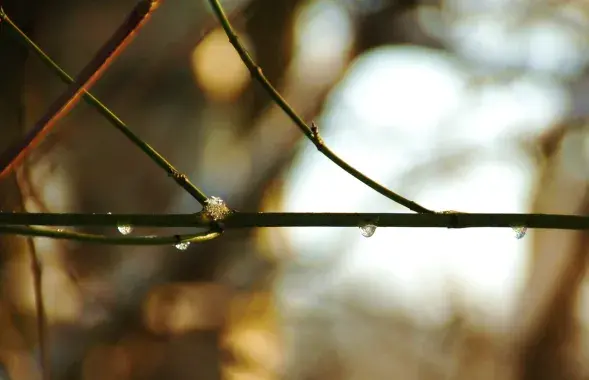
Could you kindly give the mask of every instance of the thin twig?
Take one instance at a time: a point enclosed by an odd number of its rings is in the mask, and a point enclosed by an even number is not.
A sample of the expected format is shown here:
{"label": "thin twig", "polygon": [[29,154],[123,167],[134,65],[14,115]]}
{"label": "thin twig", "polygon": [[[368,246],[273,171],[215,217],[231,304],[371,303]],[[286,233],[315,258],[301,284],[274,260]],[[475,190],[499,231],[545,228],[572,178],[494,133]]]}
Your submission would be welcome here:
{"label": "thin twig", "polygon": [[274,101],[291,119],[305,135],[317,148],[322,153],[329,159],[337,165],[360,181],[379,193],[413,211],[421,213],[434,213],[434,211],[428,209],[388,189],[365,175],[350,165],[338,156],[325,145],[320,135],[316,125],[310,126],[299,116],[281,95],[272,85],[263,73],[262,69],[257,65],[239,39],[218,0],[208,0],[221,24],[231,43],[252,75],[262,86]]}
{"label": "thin twig", "polygon": [[[156,0],[143,0],[136,5],[126,19],[83,69],[70,86],[51,105],[47,111],[27,134],[0,155],[0,177],[5,175],[16,165],[20,163],[28,151],[42,140],[60,118],[68,112],[76,105],[84,91],[92,86],[110,64],[131,41],[133,37],[149,17],[151,13],[160,3]],[[4,11],[0,12],[5,15]]]}
{"label": "thin twig", "polygon": [[65,231],[39,227],[33,227],[10,225],[12,226],[0,226],[0,235],[5,234],[28,236],[43,237],[99,244],[116,245],[145,245],[149,246],[164,245],[175,245],[189,243],[199,243],[208,241],[219,237],[223,231],[216,230],[201,234],[191,234],[160,236],[109,236],[93,234],[81,233],[70,231]]}
{"label": "thin twig", "polygon": [[38,340],[40,355],[42,378],[44,380],[50,380],[51,367],[50,364],[50,346],[47,331],[47,322],[42,287],[42,267],[34,243],[33,239],[29,237],[27,240],[28,248],[31,260],[31,270],[32,274],[36,313],[36,317]]}
{"label": "thin twig", "polygon": [[103,114],[114,121],[121,131],[161,166],[168,171],[169,175],[204,206],[207,196],[195,187],[191,186],[185,175],[180,174],[161,156],[136,136],[130,132],[118,118],[95,98],[86,92],[94,84],[109,65],[125,48],[131,42],[132,38],[145,23],[153,11],[158,7],[160,0],[142,0],[132,11],[123,23],[74,80],[57,65],[22,33],[3,11],[0,11],[0,17],[10,25],[15,32],[41,57],[43,61],[57,72],[62,79],[71,84],[68,88],[53,104],[23,139],[15,143],[8,149],[0,155],[0,178],[5,175],[16,165],[21,162],[27,152],[43,138],[61,117],[71,110],[83,95],[88,98],[91,103],[99,108]]}
{"label": "thin twig", "polygon": [[[27,237],[27,244],[31,262],[31,272],[33,283],[33,289],[35,305],[37,330],[40,359],[41,372],[43,380],[50,380],[51,376],[50,346],[44,300],[42,288],[43,270],[34,242],[33,237]],[[30,187],[30,181],[22,181],[17,174],[16,181],[20,193],[21,203],[21,209],[25,208],[24,198],[30,198],[23,189],[25,186]]]}
{"label": "thin twig", "polygon": [[[458,228],[499,227],[519,227],[582,230],[589,229],[589,217],[572,215],[532,214],[506,214],[442,212],[431,214],[392,213],[252,213],[235,211],[216,221],[225,229],[232,229],[262,227],[355,227],[367,224],[373,224],[379,227]],[[1,212],[0,217],[0,226],[72,226],[113,226],[127,225],[137,227],[199,227],[214,228],[215,224],[206,213],[188,214],[93,214],[13,213]],[[49,237],[60,235],[56,233]]]}
{"label": "thin twig", "polygon": [[[84,100],[92,106],[135,145],[149,157],[153,161],[167,172],[179,185],[204,206],[207,197],[204,193],[188,180],[186,176],[179,173],[177,169],[153,148],[134,133],[129,128],[119,117],[88,91],[87,88],[82,88],[82,95]],[[44,64],[54,71],[64,83],[73,84],[77,82],[55,62],[37,45],[4,13],[0,10],[0,18],[9,28],[14,33],[15,37],[40,58]],[[11,158],[17,152],[20,147],[12,150]],[[3,161],[0,155],[0,169]],[[14,166],[14,164],[9,164],[9,166]],[[7,157],[6,161],[10,161]]]}

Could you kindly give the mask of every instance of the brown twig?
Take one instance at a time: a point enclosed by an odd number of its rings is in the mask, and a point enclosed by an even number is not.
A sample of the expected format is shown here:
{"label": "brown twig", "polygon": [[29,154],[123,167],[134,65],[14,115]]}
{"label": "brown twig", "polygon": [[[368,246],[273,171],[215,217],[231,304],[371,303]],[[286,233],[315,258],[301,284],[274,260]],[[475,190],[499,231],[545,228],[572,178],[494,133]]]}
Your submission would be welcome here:
{"label": "brown twig", "polygon": [[27,238],[28,249],[31,260],[31,271],[33,279],[33,287],[35,303],[38,340],[40,355],[42,378],[44,380],[50,380],[50,372],[51,368],[50,363],[50,352],[49,343],[47,335],[47,322],[44,301],[42,291],[42,267],[35,248],[33,238]]}
{"label": "brown twig", "polygon": [[[575,215],[543,214],[464,213],[453,211],[446,211],[429,214],[399,213],[316,213],[248,212],[232,211],[222,218],[222,224],[226,230],[262,227],[357,227],[370,221],[378,227],[433,228],[510,228],[525,227],[533,229],[589,230],[589,216]],[[216,225],[209,215],[203,212],[192,214],[103,214],[55,213],[26,213],[0,212],[0,234],[6,233],[61,238],[76,239],[76,233],[44,228],[33,228],[28,226],[78,226],[116,226],[127,225],[135,227],[188,227],[211,228]],[[169,243],[162,237],[149,237],[152,241],[152,245],[163,239],[162,245]],[[113,241],[131,241],[130,237],[124,239],[116,235]],[[108,239],[100,239],[103,243],[108,243]],[[134,236],[138,242],[140,237]]]}
{"label": "brown twig", "polygon": [[85,67],[63,94],[52,104],[48,110],[28,133],[20,140],[11,145],[6,151],[0,154],[0,178],[9,173],[13,167],[22,161],[30,149],[40,142],[60,118],[72,109],[77,103],[85,92],[95,83],[110,64],[130,43],[137,32],[145,23],[154,10],[159,6],[160,0],[144,0],[137,4],[127,18]]}
{"label": "brown twig", "polygon": [[316,147],[321,153],[335,164],[366,185],[382,195],[407,208],[415,212],[429,214],[436,212],[426,208],[417,203],[394,192],[370,178],[349,164],[331,150],[324,142],[319,133],[319,128],[315,125],[312,129],[289,104],[281,94],[277,91],[264,74],[261,67],[257,64],[242,43],[232,26],[223,8],[218,0],[209,0],[209,3],[220,22],[229,40],[254,79],[259,83],[277,105],[284,111],[300,130]]}

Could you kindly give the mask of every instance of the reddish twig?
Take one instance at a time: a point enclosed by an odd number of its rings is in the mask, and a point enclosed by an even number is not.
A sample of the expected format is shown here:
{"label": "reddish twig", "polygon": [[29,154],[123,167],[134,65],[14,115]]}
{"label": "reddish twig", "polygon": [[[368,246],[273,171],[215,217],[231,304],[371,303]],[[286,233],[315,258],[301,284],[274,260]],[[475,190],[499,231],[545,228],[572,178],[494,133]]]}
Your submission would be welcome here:
{"label": "reddish twig", "polygon": [[81,97],[99,78],[116,57],[125,49],[137,32],[145,23],[154,10],[158,7],[161,0],[144,0],[137,4],[124,22],[96,54],[62,95],[52,104],[48,110],[28,133],[20,140],[11,145],[6,151],[0,154],[0,178],[8,174],[12,168],[21,162],[29,150],[39,143],[61,117],[71,110],[77,103]]}

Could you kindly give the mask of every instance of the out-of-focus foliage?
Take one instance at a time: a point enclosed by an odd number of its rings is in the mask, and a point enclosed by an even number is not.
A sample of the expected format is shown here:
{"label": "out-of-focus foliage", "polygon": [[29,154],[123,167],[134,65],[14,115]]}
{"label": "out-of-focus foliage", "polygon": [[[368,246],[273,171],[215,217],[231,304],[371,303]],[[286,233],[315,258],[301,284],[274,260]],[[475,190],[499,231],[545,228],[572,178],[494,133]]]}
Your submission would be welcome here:
{"label": "out-of-focus foliage", "polygon": [[[510,230],[449,231],[378,228],[368,240],[356,229],[294,229],[231,231],[218,240],[181,251],[173,247],[99,247],[34,239],[34,247],[43,264],[43,293],[49,327],[52,379],[73,379],[406,379],[579,379],[587,377],[585,263],[588,241],[586,233],[530,231],[519,241]],[[589,10],[585,1],[377,0],[239,0],[222,2],[245,43],[272,83],[307,121],[315,119],[327,144],[356,166],[398,192],[437,210],[587,214],[587,183],[589,179],[587,57]],[[165,1],[146,27],[92,90],[139,134],[210,195],[221,196],[235,209],[302,211],[402,211],[322,158],[251,78],[210,13],[206,1]],[[0,182],[0,205],[3,210],[66,212],[196,212],[199,206],[87,105],[78,105],[9,181]],[[130,10],[134,1],[6,1],[3,8],[70,74],[77,73]],[[1,237],[0,362],[12,379],[39,379],[35,310],[26,240]],[[35,57],[26,58],[21,47],[0,30],[1,102],[0,149],[33,123],[65,88]],[[156,232],[135,228],[132,233]]]}

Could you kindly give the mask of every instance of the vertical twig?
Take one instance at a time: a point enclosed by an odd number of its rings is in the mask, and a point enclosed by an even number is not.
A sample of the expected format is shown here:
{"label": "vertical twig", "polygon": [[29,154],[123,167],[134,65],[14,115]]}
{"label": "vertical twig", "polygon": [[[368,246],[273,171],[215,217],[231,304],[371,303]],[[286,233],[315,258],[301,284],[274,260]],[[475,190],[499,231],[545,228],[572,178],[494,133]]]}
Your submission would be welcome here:
{"label": "vertical twig", "polygon": [[[11,44],[6,33],[7,29],[2,17],[0,17],[0,150],[11,147],[8,143],[24,132],[23,118],[24,106],[23,100],[25,71],[25,64],[28,58],[27,52]],[[49,358],[46,340],[45,313],[41,291],[41,270],[31,238],[25,240],[20,238],[2,238],[0,242],[0,252],[7,257],[19,256],[26,248],[32,256],[31,271],[35,299],[36,321],[39,336],[38,340],[41,356],[41,371],[43,380],[48,380],[50,375]],[[38,4],[34,1],[22,0],[0,1],[0,16],[4,14],[2,6],[5,6],[13,12],[16,20],[22,24],[24,29],[30,31],[34,30],[36,15],[40,9]],[[16,211],[24,210],[23,196],[18,179],[15,175],[8,178],[0,184],[0,208]],[[26,324],[23,328],[29,328]]]}
{"label": "vertical twig", "polygon": [[47,324],[45,308],[42,290],[42,267],[34,243],[33,238],[29,237],[27,239],[28,249],[31,260],[31,270],[33,281],[33,287],[35,302],[36,318],[38,341],[40,353],[40,359],[42,375],[42,380],[50,380],[50,374],[51,370],[50,361],[50,347],[47,332]]}

